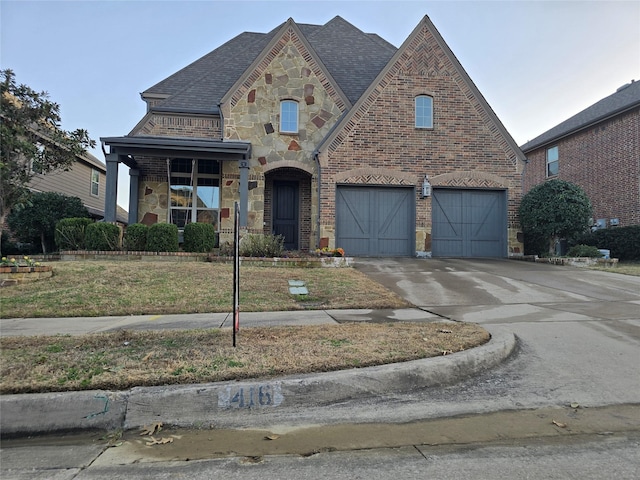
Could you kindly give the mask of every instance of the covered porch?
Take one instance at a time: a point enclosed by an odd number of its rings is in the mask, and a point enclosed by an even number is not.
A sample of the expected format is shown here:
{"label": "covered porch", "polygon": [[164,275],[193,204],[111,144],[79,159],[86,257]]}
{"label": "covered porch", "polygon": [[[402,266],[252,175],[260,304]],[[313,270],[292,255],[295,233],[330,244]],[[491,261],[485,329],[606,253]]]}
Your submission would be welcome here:
{"label": "covered porch", "polygon": [[[129,189],[129,224],[143,222],[145,197],[149,191],[159,190],[156,202],[161,214],[155,213],[144,219],[145,223],[167,222],[176,224],[180,228],[192,221],[205,221],[216,225],[216,230],[220,229],[221,196],[223,169],[226,177],[238,182],[231,199],[240,203],[240,227],[246,227],[248,215],[249,165],[251,146],[250,142],[143,136],[101,137],[102,145],[110,147],[105,153],[107,167],[106,178],[105,221],[112,222],[116,220],[118,183],[118,165],[123,164],[129,167],[130,182]],[[224,197],[229,198],[229,192]]]}

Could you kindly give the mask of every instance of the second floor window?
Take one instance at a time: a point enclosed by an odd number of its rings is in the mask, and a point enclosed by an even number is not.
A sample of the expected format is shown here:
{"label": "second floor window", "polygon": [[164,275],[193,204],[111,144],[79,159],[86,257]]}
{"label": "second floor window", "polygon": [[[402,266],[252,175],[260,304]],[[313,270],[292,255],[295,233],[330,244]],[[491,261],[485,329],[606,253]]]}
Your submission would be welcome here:
{"label": "second floor window", "polygon": [[100,174],[98,170],[92,169],[91,176],[91,195],[95,196],[99,196],[99,192]]}
{"label": "second floor window", "polygon": [[546,173],[547,177],[551,177],[557,175],[559,171],[559,164],[558,160],[559,158],[558,151],[558,147],[554,145],[554,147],[547,149],[546,168]]}
{"label": "second floor window", "polygon": [[290,100],[286,100],[281,102],[280,107],[280,132],[289,133],[298,133],[298,103]]}
{"label": "second floor window", "polygon": [[420,95],[415,98],[415,128],[433,128],[433,98],[429,96],[424,95]]}

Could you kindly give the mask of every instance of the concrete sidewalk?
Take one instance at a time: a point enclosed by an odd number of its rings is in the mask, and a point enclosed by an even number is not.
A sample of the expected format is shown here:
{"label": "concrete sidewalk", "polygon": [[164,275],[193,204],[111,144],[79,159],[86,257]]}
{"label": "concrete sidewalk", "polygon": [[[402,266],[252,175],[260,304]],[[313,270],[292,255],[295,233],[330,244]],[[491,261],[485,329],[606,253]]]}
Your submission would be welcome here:
{"label": "concrete sidewalk", "polygon": [[[92,429],[108,430],[137,428],[157,421],[185,427],[195,427],[214,424],[230,428],[244,428],[247,424],[247,417],[268,413],[279,417],[294,414],[301,409],[334,405],[389,392],[401,393],[431,386],[451,384],[498,365],[510,355],[516,346],[515,335],[499,329],[492,333],[492,340],[481,347],[440,357],[382,366],[268,379],[179,386],[137,387],[126,391],[92,391],[14,395],[3,395],[0,399],[0,429],[3,436],[12,436]],[[169,329],[215,328],[230,326],[231,314],[197,314],[193,315],[172,315],[78,318],[0,319],[0,331],[3,336],[51,334],[75,334],[105,332],[121,329]],[[423,322],[441,321],[445,319],[418,309],[396,310],[344,310],[241,313],[241,329],[253,326],[334,324],[345,321],[400,321]]]}
{"label": "concrete sidewalk", "polygon": [[[0,319],[0,336],[9,336],[53,335],[57,334],[72,335],[107,332],[126,329],[133,330],[198,329],[232,327],[232,313],[204,313],[199,314],[150,315],[101,317],[31,318]],[[366,321],[371,322],[394,321],[430,321],[445,320],[441,317],[417,308],[393,310],[370,310],[366,309],[285,311],[275,312],[240,312],[240,328],[262,326],[291,325],[314,325],[338,323],[348,321]]]}

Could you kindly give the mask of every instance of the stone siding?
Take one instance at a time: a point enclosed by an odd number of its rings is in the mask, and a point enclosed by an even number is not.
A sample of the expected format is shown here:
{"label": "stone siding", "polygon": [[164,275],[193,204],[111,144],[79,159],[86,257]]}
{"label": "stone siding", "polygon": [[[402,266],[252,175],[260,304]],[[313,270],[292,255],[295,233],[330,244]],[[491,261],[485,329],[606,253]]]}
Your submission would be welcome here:
{"label": "stone siding", "polygon": [[[265,172],[269,171],[270,181],[291,178],[293,168],[301,171],[296,175],[305,178],[305,172],[310,175],[309,179],[300,181],[300,248],[307,250],[315,245],[315,221],[317,209],[317,190],[315,186],[317,179],[317,168],[313,153],[317,146],[336,122],[345,108],[345,101],[331,86],[328,80],[300,39],[294,28],[290,28],[283,37],[277,40],[270,51],[242,85],[229,95],[229,99],[222,106],[226,139],[250,141],[252,145],[252,156],[250,160],[250,180],[257,180],[257,187],[249,191],[249,207],[248,232],[270,232],[270,192],[266,192]],[[279,132],[281,100],[295,100],[299,107],[299,130],[295,134]],[[233,208],[233,202],[237,200],[236,184],[225,182],[223,187],[222,209]],[[231,232],[232,218],[223,218],[221,224],[221,241],[227,239]],[[237,167],[231,164],[225,167],[228,176],[239,175]]]}
{"label": "stone siding", "polygon": [[[299,241],[301,249],[313,249],[317,244],[335,248],[335,197],[337,184],[350,184],[411,186],[416,188],[416,250],[431,250],[431,198],[421,199],[420,187],[426,174],[433,185],[442,187],[498,189],[507,191],[509,254],[522,254],[522,238],[516,212],[522,195],[522,164],[475,94],[426,27],[414,36],[407,48],[388,69],[380,84],[370,89],[341,131],[332,133],[331,141],[314,159],[314,152],[350,105],[343,93],[337,90],[300,37],[296,26],[292,25],[278,38],[273,39],[269,50],[223,99],[220,107],[224,123],[215,117],[160,114],[149,114],[135,134],[180,137],[223,138],[232,141],[250,141],[252,148],[249,175],[250,182],[247,233],[271,233],[272,184],[274,180],[293,179],[299,181],[300,203]],[[136,158],[141,168],[138,217],[141,222],[167,222],[168,194],[166,158]],[[222,162],[221,170],[220,243],[232,240],[234,203],[239,200],[239,170],[236,162]],[[414,127],[414,99],[419,94],[433,97],[434,128],[418,129]],[[299,107],[299,131],[293,134],[279,132],[281,100],[295,100]],[[321,165],[321,198],[318,198],[318,161]]]}

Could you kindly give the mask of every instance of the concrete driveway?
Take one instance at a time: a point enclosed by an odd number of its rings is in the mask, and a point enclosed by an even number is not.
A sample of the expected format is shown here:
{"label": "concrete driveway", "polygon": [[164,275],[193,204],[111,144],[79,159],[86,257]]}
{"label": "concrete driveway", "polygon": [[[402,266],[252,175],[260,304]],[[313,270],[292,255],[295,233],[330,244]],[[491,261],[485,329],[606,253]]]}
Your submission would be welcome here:
{"label": "concrete driveway", "polygon": [[[357,259],[356,268],[426,311],[453,320],[480,323],[492,334],[502,331],[516,334],[519,346],[518,353],[510,362],[480,378],[429,394],[428,410],[452,413],[451,405],[464,405],[472,411],[480,411],[547,406],[565,406],[575,402],[583,406],[597,406],[640,403],[640,277],[568,267],[511,260],[477,259],[404,259]],[[469,411],[452,409],[458,413]]]}
{"label": "concrete driveway", "polygon": [[558,320],[573,321],[607,320],[610,326],[640,341],[640,278],[577,268],[511,260],[485,259],[421,259],[399,258],[395,259],[357,259],[356,268],[422,309],[453,320],[483,323],[553,321]]}

